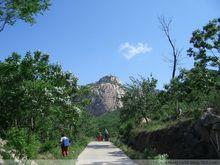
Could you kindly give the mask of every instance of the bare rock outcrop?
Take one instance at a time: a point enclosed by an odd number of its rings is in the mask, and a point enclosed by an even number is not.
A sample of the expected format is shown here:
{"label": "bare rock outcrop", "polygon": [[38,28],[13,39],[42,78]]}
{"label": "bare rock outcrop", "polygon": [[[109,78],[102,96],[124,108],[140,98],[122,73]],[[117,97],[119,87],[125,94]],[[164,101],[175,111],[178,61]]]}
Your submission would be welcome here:
{"label": "bare rock outcrop", "polygon": [[121,107],[122,107],[122,103],[120,100],[120,99],[124,94],[124,90],[122,84],[118,78],[114,76],[110,75],[102,78],[97,82],[92,84],[90,84],[92,93],[91,99],[91,103],[87,108],[92,115],[98,116],[103,114],[107,112],[116,110]]}

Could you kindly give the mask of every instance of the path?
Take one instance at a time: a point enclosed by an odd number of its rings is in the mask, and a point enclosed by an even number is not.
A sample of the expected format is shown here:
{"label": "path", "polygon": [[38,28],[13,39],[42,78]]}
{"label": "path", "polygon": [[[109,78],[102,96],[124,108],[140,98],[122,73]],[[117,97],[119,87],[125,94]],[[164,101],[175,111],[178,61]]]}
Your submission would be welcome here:
{"label": "path", "polygon": [[118,148],[114,146],[111,142],[102,142],[92,141],[94,142],[90,142],[85,149],[79,156],[77,160],[77,165],[113,165],[117,164],[130,165],[134,165],[135,163],[128,157]]}

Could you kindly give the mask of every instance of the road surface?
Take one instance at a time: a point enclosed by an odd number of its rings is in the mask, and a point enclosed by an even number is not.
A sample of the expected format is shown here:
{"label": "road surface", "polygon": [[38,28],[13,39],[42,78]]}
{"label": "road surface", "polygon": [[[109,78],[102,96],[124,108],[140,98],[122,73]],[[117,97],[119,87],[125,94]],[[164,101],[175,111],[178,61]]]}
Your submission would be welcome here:
{"label": "road surface", "polygon": [[134,165],[135,163],[118,148],[114,146],[111,142],[103,142],[93,141],[89,143],[85,149],[79,156],[76,163],[78,165],[114,165],[118,164],[129,165]]}

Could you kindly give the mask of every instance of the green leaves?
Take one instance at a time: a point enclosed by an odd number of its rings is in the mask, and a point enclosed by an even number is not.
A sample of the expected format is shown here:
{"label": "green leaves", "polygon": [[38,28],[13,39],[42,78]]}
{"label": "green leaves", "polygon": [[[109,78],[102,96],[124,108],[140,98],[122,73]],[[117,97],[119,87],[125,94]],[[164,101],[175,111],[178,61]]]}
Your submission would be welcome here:
{"label": "green leaves", "polygon": [[16,128],[14,127],[10,129],[7,132],[6,136],[8,141],[7,146],[10,149],[16,150],[16,156],[21,157],[25,155],[27,155],[28,158],[35,158],[39,148],[40,144],[39,140],[35,134],[28,134],[28,130],[24,128]]}
{"label": "green leaves", "polygon": [[152,77],[145,79],[141,77],[141,80],[131,78],[131,84],[126,86],[126,93],[122,100],[124,106],[121,110],[121,120],[125,125],[129,125],[128,123],[139,125],[143,118],[157,120],[170,120],[170,118],[177,118],[182,115],[187,115],[187,117],[198,116],[200,115],[202,110],[208,107],[214,107],[219,110],[219,96],[218,98],[219,91],[218,87],[220,66],[220,19],[214,19],[204,26],[202,30],[195,30],[192,34],[190,42],[194,47],[188,49],[188,55],[194,58],[195,64],[191,70],[181,70],[179,75],[171,80],[169,84],[165,85],[165,89],[161,91],[156,91],[156,85],[157,81]]}
{"label": "green leaves", "polygon": [[49,55],[37,51],[32,54],[28,51],[23,58],[15,52],[3,62],[0,62],[0,115],[1,113],[0,122],[0,130],[6,130],[12,127],[20,128],[21,127],[27,129],[28,133],[34,132],[39,135],[42,142],[51,139],[58,138],[62,131],[69,132],[71,137],[72,132],[75,132],[77,123],[84,107],[87,103],[83,100],[80,99],[84,97],[85,93],[89,92],[89,89],[80,87],[77,84],[77,78],[69,72],[66,72],[62,70],[61,66],[49,63]]}
{"label": "green leaves", "polygon": [[143,119],[148,120],[149,117],[150,119],[153,112],[157,109],[158,103],[156,88],[156,86],[157,80],[155,79],[151,76],[151,77],[146,79],[142,77],[141,78],[140,80],[132,78],[131,79],[131,84],[127,85],[125,89],[126,89],[126,92],[123,98],[122,97],[123,106],[121,109],[121,119],[123,123],[129,119],[133,119],[137,124],[141,122],[142,120]]}
{"label": "green leaves", "polygon": [[215,67],[218,69],[220,68],[220,18],[212,20],[208,23],[208,24],[204,26],[202,30],[196,30],[192,33],[192,37],[190,41],[194,48],[189,48],[188,51],[188,55],[194,57],[195,62],[195,66],[204,67],[210,66]]}
{"label": "green leaves", "polygon": [[36,22],[35,17],[38,14],[43,14],[44,11],[48,10],[48,9],[50,5],[50,0],[0,0],[0,32],[4,29],[5,25],[14,25],[15,22],[20,19],[28,23],[33,24]]}

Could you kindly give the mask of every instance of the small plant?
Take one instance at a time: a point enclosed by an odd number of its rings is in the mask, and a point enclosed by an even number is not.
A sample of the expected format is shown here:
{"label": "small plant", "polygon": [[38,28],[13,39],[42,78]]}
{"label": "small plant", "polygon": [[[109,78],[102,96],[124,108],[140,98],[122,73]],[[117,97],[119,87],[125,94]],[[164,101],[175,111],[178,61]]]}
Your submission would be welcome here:
{"label": "small plant", "polygon": [[155,155],[155,153],[154,149],[150,148],[145,148],[144,152],[142,153],[144,153],[144,157],[148,159],[152,159]]}
{"label": "small plant", "polygon": [[164,160],[165,160],[169,157],[168,156],[167,154],[157,154],[154,148],[145,148],[144,153],[144,157],[148,159]]}
{"label": "small plant", "polygon": [[163,165],[167,164],[166,161],[168,159],[168,155],[166,154],[160,154],[153,157],[153,160],[154,158],[156,162],[155,163],[159,165],[162,165],[165,164]]}
{"label": "small plant", "polygon": [[57,144],[55,144],[57,143],[52,141],[48,141],[44,143],[43,143],[41,147],[40,148],[40,153],[46,152],[51,150],[51,149],[55,148]]}
{"label": "small plant", "polygon": [[201,115],[202,114],[201,110],[195,109],[192,114],[194,119],[198,119]]}
{"label": "small plant", "polygon": [[168,159],[168,155],[166,154],[160,154],[156,156],[155,155],[154,159],[163,160],[164,160]]}
{"label": "small plant", "polygon": [[26,158],[34,158],[37,154],[40,144],[40,143],[36,135],[32,134],[29,133],[27,129],[22,128],[18,128],[14,127],[7,131],[6,135],[8,142],[6,147],[10,149],[14,149],[17,151],[16,154],[19,157],[21,157],[25,155],[28,157]]}

